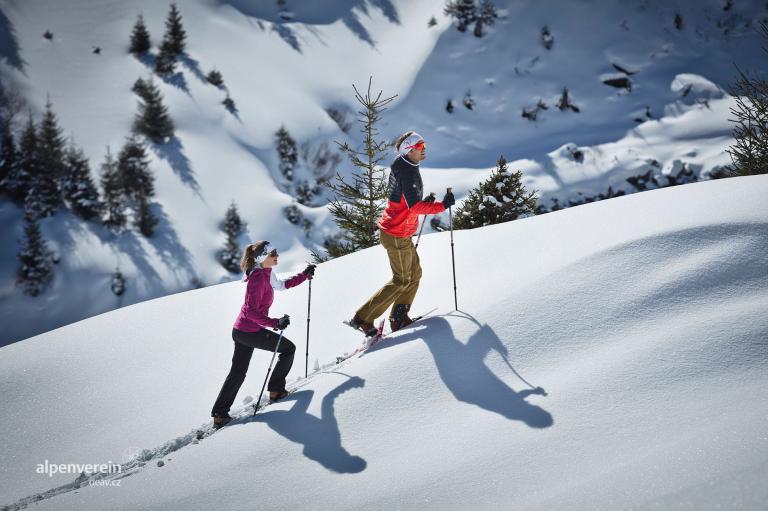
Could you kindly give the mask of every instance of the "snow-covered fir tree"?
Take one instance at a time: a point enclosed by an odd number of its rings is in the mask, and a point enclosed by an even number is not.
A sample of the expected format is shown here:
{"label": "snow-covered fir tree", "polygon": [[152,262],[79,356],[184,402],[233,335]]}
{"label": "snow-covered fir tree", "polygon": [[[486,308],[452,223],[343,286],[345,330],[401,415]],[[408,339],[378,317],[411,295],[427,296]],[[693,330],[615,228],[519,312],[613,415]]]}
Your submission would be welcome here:
{"label": "snow-covered fir tree", "polygon": [[39,129],[39,148],[38,153],[40,168],[40,172],[36,177],[34,186],[38,189],[43,209],[40,213],[44,216],[51,215],[62,204],[61,183],[65,174],[64,158],[65,142],[62,132],[52,108],[52,104],[48,100]]}
{"label": "snow-covered fir tree", "polygon": [[186,51],[186,32],[182,24],[182,17],[177,7],[176,3],[171,3],[165,24],[166,30],[163,41],[168,41],[170,50],[175,59]]}
{"label": "snow-covered fir tree", "polygon": [[103,193],[104,209],[103,223],[109,229],[113,231],[118,231],[124,227],[126,223],[126,199],[124,194],[122,182],[117,163],[108,148],[104,161],[101,166],[101,176],[100,180]]}
{"label": "snow-covered fir tree", "polygon": [[487,0],[483,0],[478,8],[477,15],[475,19],[474,35],[479,38],[484,35],[484,27],[493,25],[498,17],[497,9],[491,1]]}
{"label": "snow-covered fir tree", "polygon": [[461,32],[465,32],[468,26],[475,22],[477,15],[477,8],[475,0],[450,0],[444,8],[444,13],[454,18],[457,22],[457,29]]}
{"label": "snow-covered fir tree", "polygon": [[527,191],[522,183],[522,171],[510,172],[507,167],[507,160],[501,155],[496,167],[489,178],[470,192],[467,198],[455,212],[453,223],[455,229],[465,229],[479,227],[514,220],[518,218],[535,214],[536,208],[536,191]]}
{"label": "snow-covered fir tree", "polygon": [[131,35],[129,51],[138,56],[144,54],[150,50],[151,44],[150,35],[145,25],[143,15],[139,14]]}
{"label": "snow-covered fir tree", "polygon": [[151,79],[146,81],[139,79],[134,85],[134,89],[140,97],[138,111],[135,117],[133,127],[134,131],[147,137],[155,143],[164,143],[174,136],[174,125],[167,108],[164,104],[160,90]]}
{"label": "snow-covered fir tree", "polygon": [[[15,187],[11,182],[11,178],[17,175],[18,155],[15,138],[10,123],[4,121],[0,133],[0,193],[4,193],[14,199],[16,194],[13,191]],[[20,201],[20,198],[15,199]]]}
{"label": "snow-covered fir tree", "polygon": [[65,151],[65,166],[66,172],[63,187],[64,197],[70,208],[81,218],[85,220],[90,220],[100,215],[103,206],[100,200],[97,188],[92,178],[89,162],[81,149],[71,142]]}
{"label": "snow-covered fir tree", "polygon": [[215,69],[210,71],[206,77],[206,80],[211,84],[215,86],[220,88],[224,86],[224,82],[223,77],[220,71]]}
{"label": "snow-covered fir tree", "polygon": [[126,289],[126,280],[124,276],[118,266],[114,272],[111,279],[110,286],[113,293],[118,296],[122,295]]}
{"label": "snow-covered fir tree", "polygon": [[354,86],[356,100],[362,105],[361,116],[358,120],[364,133],[363,150],[359,151],[352,148],[346,143],[339,145],[355,168],[349,181],[337,173],[336,180],[328,185],[334,196],[328,206],[331,214],[341,231],[341,239],[327,239],[325,245],[329,257],[336,257],[379,244],[377,221],[385,206],[387,194],[387,184],[384,178],[385,169],[381,165],[384,161],[391,143],[385,140],[376,140],[379,134],[377,124],[381,119],[381,114],[396,96],[382,98],[382,90],[375,97],[371,95],[371,81],[364,97]]}
{"label": "snow-covered fir tree", "polygon": [[146,237],[151,237],[154,233],[159,221],[152,212],[150,203],[148,198],[143,195],[140,195],[137,200],[137,210],[134,219],[133,225],[138,229],[140,233]]}
{"label": "snow-covered fir tree", "polygon": [[293,180],[294,175],[294,171],[298,158],[296,143],[284,126],[281,126],[279,130],[275,133],[276,143],[276,148],[279,159],[279,168],[283,176],[289,181]]}
{"label": "snow-covered fir tree", "polygon": [[172,49],[172,43],[166,40],[163,40],[160,45],[158,54],[155,60],[155,72],[162,77],[167,77],[174,74],[176,70],[177,61]]}
{"label": "snow-covered fir tree", "polygon": [[127,138],[123,147],[118,155],[117,162],[117,168],[123,192],[128,199],[138,202],[143,198],[147,199],[154,196],[154,177],[149,167],[149,159],[147,154],[145,145],[134,136]]}
{"label": "snow-covered fir tree", "polygon": [[20,264],[17,273],[17,285],[22,288],[25,293],[31,296],[36,296],[41,293],[52,279],[53,273],[50,253],[40,231],[36,212],[25,208],[24,223],[24,237],[20,251],[17,256]]}
{"label": "snow-covered fir tree", "polygon": [[219,253],[219,261],[223,267],[232,273],[237,273],[241,271],[240,264],[242,254],[238,240],[239,237],[245,229],[245,225],[240,216],[234,200],[230,205],[226,212],[222,228],[226,235],[226,240],[224,248]]}
{"label": "snow-covered fir tree", "polygon": [[39,138],[37,128],[30,113],[27,123],[21,135],[19,146],[19,156],[16,174],[9,181],[14,183],[21,198],[20,201],[31,214],[37,218],[44,216],[44,200],[41,196],[39,185],[40,181],[39,177],[42,173],[39,155]]}

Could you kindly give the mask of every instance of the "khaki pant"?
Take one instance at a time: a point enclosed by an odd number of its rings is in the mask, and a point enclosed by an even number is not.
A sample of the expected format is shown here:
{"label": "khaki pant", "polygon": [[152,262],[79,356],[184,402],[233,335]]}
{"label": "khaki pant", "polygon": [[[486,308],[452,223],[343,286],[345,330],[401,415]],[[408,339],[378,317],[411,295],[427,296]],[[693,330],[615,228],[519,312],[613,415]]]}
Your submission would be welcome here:
{"label": "khaki pant", "polygon": [[419,257],[410,237],[404,238],[396,238],[380,230],[381,245],[386,249],[392,271],[392,279],[368,300],[357,312],[358,317],[368,322],[372,323],[386,311],[391,305],[412,304],[416,294],[422,274]]}

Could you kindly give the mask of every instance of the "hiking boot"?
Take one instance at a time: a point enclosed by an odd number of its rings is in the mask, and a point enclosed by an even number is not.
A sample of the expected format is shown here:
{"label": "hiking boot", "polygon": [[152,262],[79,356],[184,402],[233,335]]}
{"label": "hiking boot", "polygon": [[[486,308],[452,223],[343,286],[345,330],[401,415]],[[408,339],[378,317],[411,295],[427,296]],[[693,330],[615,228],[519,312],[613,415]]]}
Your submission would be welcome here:
{"label": "hiking boot", "polygon": [[393,332],[406,327],[413,323],[413,320],[407,315],[410,308],[410,304],[399,304],[394,306],[393,307],[389,319],[390,327]]}
{"label": "hiking boot", "polygon": [[378,329],[371,323],[366,321],[361,318],[356,314],[352,320],[350,321],[350,325],[364,333],[366,337],[370,337],[375,335],[378,333]]}
{"label": "hiking boot", "polygon": [[223,415],[215,414],[213,416],[213,428],[218,429],[229,423],[233,418],[227,413]]}
{"label": "hiking boot", "polygon": [[275,402],[280,400],[288,396],[289,392],[286,390],[282,390],[278,391],[270,391],[269,394],[270,398],[270,402]]}

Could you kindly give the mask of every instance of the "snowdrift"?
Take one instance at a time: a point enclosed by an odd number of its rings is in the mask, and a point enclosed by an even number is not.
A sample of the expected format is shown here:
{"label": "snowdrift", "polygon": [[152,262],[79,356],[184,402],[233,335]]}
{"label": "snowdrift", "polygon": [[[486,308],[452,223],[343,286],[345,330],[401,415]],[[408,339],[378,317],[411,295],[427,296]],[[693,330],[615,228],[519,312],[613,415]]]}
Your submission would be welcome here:
{"label": "snowdrift", "polygon": [[[628,196],[505,224],[455,233],[459,310],[454,312],[449,233],[425,236],[419,249],[425,274],[414,311],[438,310],[428,319],[392,336],[370,351],[334,367],[335,357],[355,348],[360,339],[340,323],[389,276],[384,253],[379,247],[320,265],[313,285],[310,372],[315,363],[323,367],[304,382],[306,286],[280,293],[271,311],[293,315],[287,335],[299,347],[289,382],[300,387],[289,399],[235,423],[196,445],[188,433],[204,422],[230,364],[230,329],[245,290],[241,283],[229,283],[142,303],[93,318],[0,349],[0,392],[3,396],[0,493],[6,506],[72,482],[77,474],[49,476],[34,472],[41,463],[132,463],[133,470],[115,486],[88,486],[39,501],[40,509],[363,509],[478,509],[758,508],[768,500],[765,437],[768,336],[768,236],[767,177],[761,176],[700,183]],[[244,401],[259,391],[270,354],[256,352],[234,411],[245,412]]]}

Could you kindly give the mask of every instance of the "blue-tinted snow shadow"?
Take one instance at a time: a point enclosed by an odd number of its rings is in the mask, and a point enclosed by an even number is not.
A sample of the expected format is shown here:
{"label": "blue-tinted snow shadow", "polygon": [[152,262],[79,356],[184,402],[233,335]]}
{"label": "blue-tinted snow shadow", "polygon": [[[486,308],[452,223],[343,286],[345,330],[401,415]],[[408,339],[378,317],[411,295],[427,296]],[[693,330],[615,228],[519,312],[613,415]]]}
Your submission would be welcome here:
{"label": "blue-tinted snow shadow", "polygon": [[12,66],[24,74],[26,63],[21,56],[21,52],[18,43],[13,25],[5,13],[0,8],[0,57],[6,60]]}
{"label": "blue-tinted snow shadow", "polygon": [[158,77],[165,83],[174,86],[191,97],[186,80],[182,72],[177,72],[169,76],[162,76],[155,73],[156,56],[150,53],[146,53],[137,57],[139,61],[145,65],[152,74],[153,77]]}
{"label": "blue-tinted snow shadow", "polygon": [[205,75],[200,68],[199,61],[190,57],[187,53],[182,53],[179,57],[180,63],[184,66],[198,79],[205,84],[209,83]]}
{"label": "blue-tinted snow shadow", "polygon": [[309,389],[293,393],[286,401],[295,401],[290,410],[273,410],[257,413],[249,422],[263,422],[277,433],[289,440],[304,446],[303,455],[330,470],[342,474],[359,473],[366,469],[367,463],[363,458],[350,454],[342,445],[340,432],[334,410],[334,401],[347,390],[364,387],[364,380],[359,377],[349,377],[346,381],[338,386],[323,397],[320,418],[306,412],[315,393]]}
{"label": "blue-tinted snow shadow", "polygon": [[511,420],[520,421],[533,428],[549,428],[554,422],[551,414],[540,407],[527,402],[526,398],[533,394],[546,395],[545,391],[539,387],[516,392],[490,370],[485,363],[486,356],[493,350],[502,356],[512,371],[519,376],[508,360],[508,351],[494,331],[487,325],[481,325],[465,344],[456,338],[448,321],[441,316],[423,320],[410,331],[384,341],[368,350],[365,355],[372,354],[381,349],[386,349],[395,345],[415,340],[422,340],[428,347],[434,359],[439,374],[444,383],[457,400],[464,402],[501,415]]}
{"label": "blue-tinted snow shadow", "polygon": [[358,13],[369,16],[371,7],[378,9],[391,23],[400,24],[399,14],[393,3],[389,0],[341,0],[334,2],[332,6],[323,2],[307,2],[290,4],[290,17],[286,17],[286,11],[282,11],[274,2],[253,2],[249,0],[218,0],[220,4],[230,6],[245,16],[251,18],[255,18],[272,23],[272,29],[277,32],[280,37],[296,51],[301,52],[301,45],[292,27],[297,22],[309,28],[314,25],[330,25],[340,20],[359,38],[375,48],[375,43],[370,34],[363,24]]}
{"label": "blue-tinted snow shadow", "polygon": [[195,177],[195,174],[191,167],[190,161],[184,153],[184,149],[183,144],[179,138],[174,136],[166,144],[149,144],[160,159],[167,160],[174,172],[184,184],[188,186],[202,199],[200,187]]}

